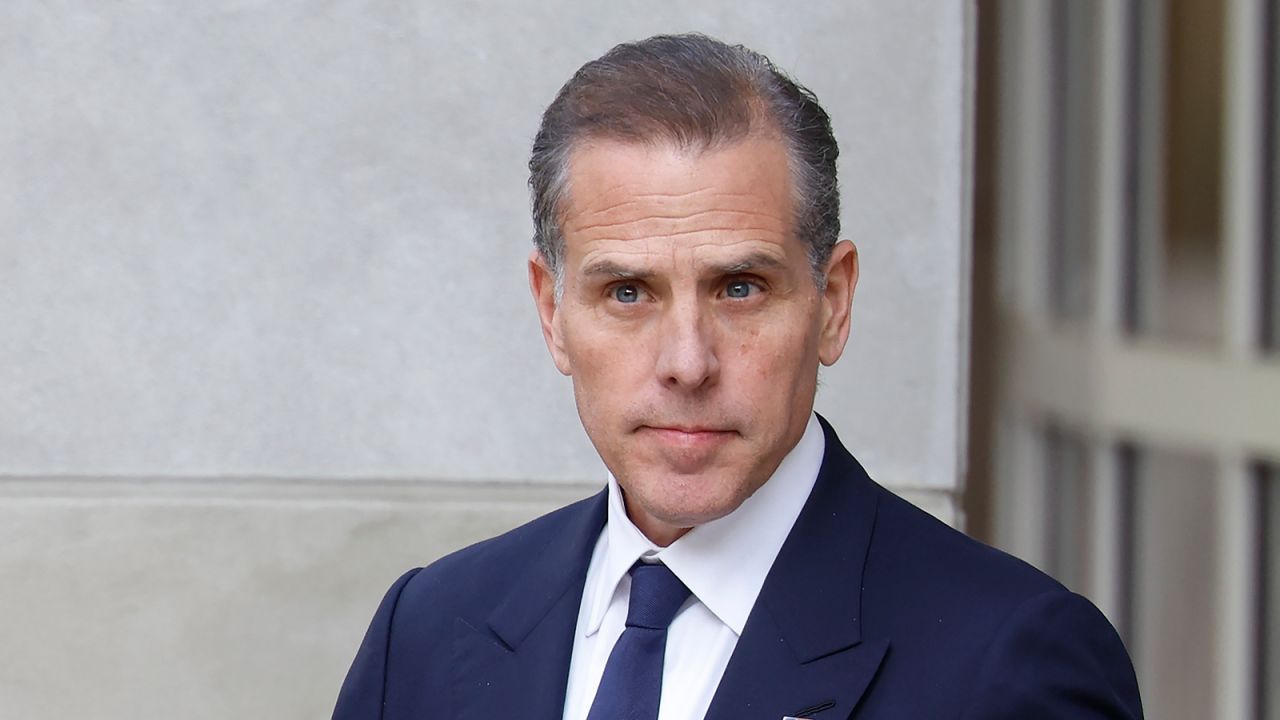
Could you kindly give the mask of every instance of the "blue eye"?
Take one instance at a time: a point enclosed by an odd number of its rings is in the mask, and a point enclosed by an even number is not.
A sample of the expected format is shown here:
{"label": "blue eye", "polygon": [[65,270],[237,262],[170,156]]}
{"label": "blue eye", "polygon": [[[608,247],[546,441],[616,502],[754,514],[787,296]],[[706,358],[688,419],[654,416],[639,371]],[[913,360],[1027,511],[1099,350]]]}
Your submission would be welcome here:
{"label": "blue eye", "polygon": [[633,285],[619,285],[613,289],[612,293],[615,300],[624,304],[630,304],[639,301],[639,291],[637,287]]}
{"label": "blue eye", "polygon": [[748,297],[752,292],[754,288],[752,283],[745,281],[735,281],[728,284],[725,290],[725,295],[730,298],[737,299],[743,299]]}

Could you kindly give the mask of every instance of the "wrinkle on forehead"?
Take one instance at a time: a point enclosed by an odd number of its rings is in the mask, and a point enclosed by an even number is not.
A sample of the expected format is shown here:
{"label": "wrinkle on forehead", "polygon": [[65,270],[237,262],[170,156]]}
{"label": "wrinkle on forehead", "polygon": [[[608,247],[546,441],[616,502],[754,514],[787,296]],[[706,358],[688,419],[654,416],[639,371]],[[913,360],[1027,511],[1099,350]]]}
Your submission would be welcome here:
{"label": "wrinkle on forehead", "polygon": [[[700,195],[714,192],[714,188],[707,188],[686,193],[663,193],[627,194],[624,199],[598,207],[582,210],[579,214],[589,217],[604,216],[624,216],[630,211],[635,210],[653,216],[673,218],[693,216],[702,212],[713,212],[718,209],[728,212],[738,212],[772,217],[772,215],[755,209],[758,205],[759,198],[746,193],[719,192],[705,200],[708,204],[718,206],[699,211],[685,212],[674,211],[666,212],[654,212],[661,208],[701,202]],[[683,204],[680,200],[689,200]]]}
{"label": "wrinkle on forehead", "polygon": [[786,151],[778,142],[759,139],[702,153],[683,153],[673,148],[597,143],[576,150],[570,164],[571,190],[562,220],[567,255],[579,269],[617,259],[631,271],[654,271],[671,262],[692,263],[699,267],[731,267],[753,256],[777,258],[775,265],[793,265],[804,251],[794,234],[790,174]]}
{"label": "wrinkle on forehead", "polygon": [[644,276],[663,271],[670,262],[728,270],[749,265],[778,268],[788,266],[785,250],[777,243],[756,239],[745,239],[726,241],[706,240],[698,242],[670,242],[659,239],[643,239],[628,242],[598,243],[589,246],[583,254],[580,266],[586,272],[605,267],[609,274],[624,274],[631,277]]}
{"label": "wrinkle on forehead", "polygon": [[[600,211],[621,209],[629,206],[649,204],[715,202],[727,205],[744,204],[752,207],[764,196],[772,196],[775,189],[780,200],[790,201],[789,170],[783,187],[768,187],[768,181],[778,179],[763,177],[769,174],[758,162],[755,167],[737,169],[740,176],[734,184],[742,186],[736,189],[723,182],[724,178],[706,177],[698,159],[683,161],[680,173],[668,172],[672,177],[659,178],[641,175],[603,186],[594,186],[591,193]],[[583,189],[583,183],[575,183],[569,193],[570,207]],[[570,162],[571,177],[578,178],[584,171],[575,171],[579,164]]]}
{"label": "wrinkle on forehead", "polygon": [[742,210],[706,209],[683,214],[671,212],[647,213],[639,217],[628,216],[620,218],[614,217],[601,218],[596,222],[587,221],[600,213],[592,214],[581,222],[566,223],[565,232],[583,236],[586,241],[607,237],[611,239],[625,239],[641,237],[669,237],[704,232],[737,232],[786,233],[786,223],[766,212]]}
{"label": "wrinkle on forehead", "polygon": [[[701,151],[686,151],[667,144],[640,144],[621,141],[598,141],[579,145],[571,151],[567,164],[569,206],[582,195],[589,194],[609,205],[656,200],[693,200],[704,194],[718,195],[722,198],[756,202],[764,195],[777,195],[789,204],[792,198],[790,156],[782,140],[771,136],[751,136],[740,142]],[[733,167],[733,182],[727,183],[721,172],[727,164]]]}
{"label": "wrinkle on forehead", "polygon": [[[698,161],[668,162],[658,158],[653,162],[618,162],[619,167],[605,166],[598,158],[593,164],[580,163],[573,168],[574,187],[569,194],[563,225],[566,232],[620,225],[645,218],[694,221],[709,215],[734,216],[734,222],[748,221],[770,226],[779,225],[790,229],[792,200],[786,176],[761,166],[761,162],[741,163],[709,169]],[[621,182],[605,183],[628,171],[635,174]]]}
{"label": "wrinkle on forehead", "polygon": [[713,193],[727,199],[743,199],[751,202],[754,198],[750,193],[721,190],[710,186],[695,188],[685,191],[666,192],[650,191],[631,192],[632,187],[645,187],[639,183],[619,183],[601,190],[601,194],[607,196],[620,195],[626,198],[604,209],[609,209],[644,203],[650,201],[675,200],[683,198],[692,198],[704,194]]}

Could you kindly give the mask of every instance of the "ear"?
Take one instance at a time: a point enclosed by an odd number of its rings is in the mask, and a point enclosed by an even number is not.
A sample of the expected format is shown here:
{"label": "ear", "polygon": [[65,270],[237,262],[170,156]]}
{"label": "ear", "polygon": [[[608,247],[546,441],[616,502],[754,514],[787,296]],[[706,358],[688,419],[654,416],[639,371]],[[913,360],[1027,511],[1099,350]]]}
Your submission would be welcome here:
{"label": "ear", "polygon": [[571,366],[564,348],[563,334],[559,318],[559,308],[555,292],[555,276],[543,255],[536,249],[531,252],[528,262],[529,284],[538,313],[545,342],[557,368],[563,375],[571,375]]}
{"label": "ear", "polygon": [[859,273],[857,249],[850,240],[842,240],[834,246],[826,271],[826,287],[822,300],[822,324],[819,337],[819,359],[824,365],[831,366],[841,357],[849,335],[850,325],[851,304]]}

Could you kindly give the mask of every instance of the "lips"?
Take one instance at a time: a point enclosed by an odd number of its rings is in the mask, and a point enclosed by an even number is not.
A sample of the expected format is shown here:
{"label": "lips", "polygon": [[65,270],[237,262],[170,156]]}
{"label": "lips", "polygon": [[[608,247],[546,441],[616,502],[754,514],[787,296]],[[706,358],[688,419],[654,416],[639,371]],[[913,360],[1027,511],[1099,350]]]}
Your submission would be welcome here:
{"label": "lips", "polygon": [[734,429],[721,425],[680,422],[642,421],[637,424],[637,430],[647,430],[667,432],[675,432],[688,434],[711,433],[737,433]]}
{"label": "lips", "polygon": [[681,448],[710,448],[732,439],[738,433],[734,431],[700,426],[684,425],[661,426],[653,425],[644,425],[639,428],[639,432],[649,435],[661,443]]}

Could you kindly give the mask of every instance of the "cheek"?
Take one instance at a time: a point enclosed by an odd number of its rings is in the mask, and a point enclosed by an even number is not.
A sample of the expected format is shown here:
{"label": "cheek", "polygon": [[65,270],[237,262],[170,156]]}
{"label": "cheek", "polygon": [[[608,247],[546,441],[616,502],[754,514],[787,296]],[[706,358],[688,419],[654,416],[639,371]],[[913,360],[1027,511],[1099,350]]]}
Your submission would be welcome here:
{"label": "cheek", "polygon": [[743,334],[735,348],[735,361],[752,380],[778,382],[797,375],[804,376],[807,365],[816,363],[816,339],[799,323],[763,329],[757,328]]}
{"label": "cheek", "polygon": [[614,333],[610,333],[605,325],[600,322],[590,308],[575,306],[564,311],[563,333],[565,350],[574,366],[575,375],[592,376],[599,374],[602,368],[608,368],[616,358],[626,352],[626,347]]}
{"label": "cheek", "polygon": [[576,348],[576,357],[587,375],[593,378],[605,379],[615,382],[621,382],[638,368],[641,355],[640,347],[625,339],[608,338],[584,344]]}
{"label": "cheek", "polygon": [[753,328],[741,335],[737,349],[737,355],[739,358],[749,356],[752,352],[759,344],[761,332],[758,328]]}
{"label": "cheek", "polygon": [[565,348],[573,363],[573,383],[580,404],[585,403],[594,408],[602,408],[623,403],[630,396],[630,391],[643,383],[650,373],[651,365],[643,338],[637,334],[626,336],[590,328],[574,334]]}

